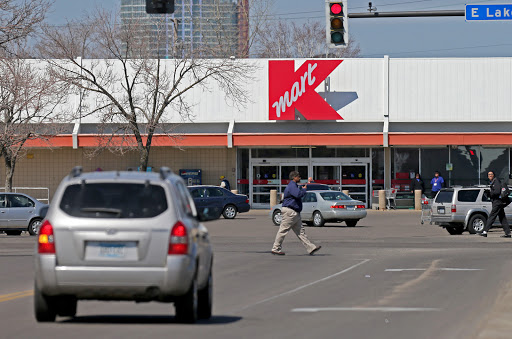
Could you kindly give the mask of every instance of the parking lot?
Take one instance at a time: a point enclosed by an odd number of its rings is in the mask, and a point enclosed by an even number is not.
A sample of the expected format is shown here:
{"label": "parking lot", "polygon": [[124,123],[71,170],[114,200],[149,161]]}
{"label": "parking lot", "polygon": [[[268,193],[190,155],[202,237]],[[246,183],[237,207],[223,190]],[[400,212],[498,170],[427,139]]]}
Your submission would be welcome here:
{"label": "parking lot", "polygon": [[195,338],[206,335],[211,338],[307,338],[314,337],[341,338],[508,338],[512,327],[511,293],[512,271],[512,246],[510,239],[500,239],[501,229],[493,229],[488,238],[467,234],[452,236],[437,226],[420,223],[420,213],[416,211],[371,211],[354,229],[341,224],[328,224],[322,228],[306,227],[307,235],[323,248],[314,256],[309,256],[293,234],[289,234],[284,243],[285,256],[274,256],[269,253],[277,230],[264,209],[240,214],[233,220],[221,219],[207,223],[214,249],[214,313],[213,318],[190,326],[175,323],[173,307],[168,304],[79,301],[77,318],[59,318],[54,324],[38,324],[34,318],[32,308],[34,238],[25,233],[20,237],[0,235],[0,324],[3,338],[37,337],[42,338],[84,338],[97,337],[124,338],[176,336]]}

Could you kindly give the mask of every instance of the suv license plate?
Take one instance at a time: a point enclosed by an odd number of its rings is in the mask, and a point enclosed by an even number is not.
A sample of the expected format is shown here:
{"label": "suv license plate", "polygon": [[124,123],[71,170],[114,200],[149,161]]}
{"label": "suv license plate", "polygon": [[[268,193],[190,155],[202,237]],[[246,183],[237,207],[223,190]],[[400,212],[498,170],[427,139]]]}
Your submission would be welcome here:
{"label": "suv license plate", "polygon": [[438,207],[438,213],[441,214],[445,214],[445,207]]}
{"label": "suv license plate", "polygon": [[99,256],[101,257],[116,258],[121,258],[125,256],[125,245],[123,244],[110,244],[100,243],[99,250]]}
{"label": "suv license plate", "polygon": [[85,260],[116,260],[120,259],[127,260],[138,260],[137,249],[137,243],[133,241],[118,242],[98,241],[86,241]]}

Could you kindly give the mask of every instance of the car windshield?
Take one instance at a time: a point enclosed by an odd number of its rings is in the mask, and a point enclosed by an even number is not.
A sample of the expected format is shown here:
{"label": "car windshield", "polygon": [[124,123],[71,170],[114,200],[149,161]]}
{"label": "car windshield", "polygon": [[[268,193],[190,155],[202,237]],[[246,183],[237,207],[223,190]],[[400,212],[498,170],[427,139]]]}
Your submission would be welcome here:
{"label": "car windshield", "polygon": [[320,193],[320,194],[323,199],[327,201],[346,200],[352,200],[350,197],[341,192],[336,192],[332,191],[334,192],[330,192]]}
{"label": "car windshield", "polygon": [[440,191],[437,195],[435,201],[437,203],[451,203],[452,201],[453,193],[455,192],[451,191]]}
{"label": "car windshield", "polygon": [[60,208],[67,214],[75,217],[96,218],[148,218],[157,216],[167,209],[167,201],[164,189],[163,187],[149,184],[121,183],[88,183],[84,184],[69,185],[66,189],[60,203]]}

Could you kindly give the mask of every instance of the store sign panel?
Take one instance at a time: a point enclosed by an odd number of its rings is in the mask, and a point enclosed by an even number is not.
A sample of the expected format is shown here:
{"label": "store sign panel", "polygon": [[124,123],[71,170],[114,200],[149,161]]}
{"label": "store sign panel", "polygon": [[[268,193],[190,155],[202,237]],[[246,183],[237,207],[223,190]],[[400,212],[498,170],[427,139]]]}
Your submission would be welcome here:
{"label": "store sign panel", "polygon": [[295,120],[295,110],[299,111],[306,120],[341,120],[343,119],[315,90],[327,77],[331,73],[341,64],[342,60],[308,60],[302,64],[300,68],[295,71],[295,64],[294,60],[274,60],[269,62],[269,120]]}

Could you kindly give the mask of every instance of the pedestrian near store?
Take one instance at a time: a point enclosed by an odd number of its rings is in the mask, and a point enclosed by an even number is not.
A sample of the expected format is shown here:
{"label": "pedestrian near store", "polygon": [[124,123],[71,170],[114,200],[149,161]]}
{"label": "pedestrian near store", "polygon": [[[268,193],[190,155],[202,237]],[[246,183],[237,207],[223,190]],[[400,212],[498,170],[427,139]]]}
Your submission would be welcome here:
{"label": "pedestrian near store", "polygon": [[415,177],[411,182],[411,193],[414,193],[415,190],[421,190],[421,194],[423,195],[425,190],[424,183],[419,173],[417,173],[416,172]]}
{"label": "pedestrian near store", "polygon": [[486,224],[483,231],[479,235],[487,238],[487,232],[493,224],[498,216],[502,226],[505,234],[500,237],[507,238],[511,238],[511,234],[510,227],[508,223],[504,209],[510,202],[508,195],[504,197],[501,197],[502,189],[505,189],[501,182],[495,175],[495,171],[488,171],[488,178],[490,182],[490,196],[492,204],[492,209]]}
{"label": "pedestrian near store", "polygon": [[230,191],[230,185],[229,181],[224,177],[226,176],[220,176],[221,184],[220,182],[220,187],[224,188],[229,191]]}
{"label": "pedestrian near store", "polygon": [[443,178],[438,171],[435,171],[434,178],[432,178],[431,183],[432,188],[431,189],[431,198],[434,198],[438,191],[439,192],[440,191],[442,187],[444,187],[445,182]]}
{"label": "pedestrian near store", "polygon": [[302,209],[302,198],[307,192],[297,185],[301,178],[300,173],[296,171],[292,171],[289,176],[291,181],[285,189],[281,212],[282,218],[279,229],[276,236],[271,253],[275,255],[286,255],[282,250],[282,244],[287,234],[291,228],[302,243],[310,255],[314,255],[321,247],[313,244],[307,237],[301,220],[300,213]]}
{"label": "pedestrian near store", "polygon": [[314,182],[313,177],[308,177],[308,183],[307,181],[308,185],[310,183],[315,183],[315,180]]}

